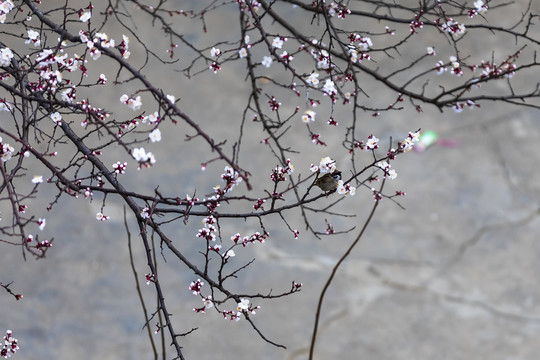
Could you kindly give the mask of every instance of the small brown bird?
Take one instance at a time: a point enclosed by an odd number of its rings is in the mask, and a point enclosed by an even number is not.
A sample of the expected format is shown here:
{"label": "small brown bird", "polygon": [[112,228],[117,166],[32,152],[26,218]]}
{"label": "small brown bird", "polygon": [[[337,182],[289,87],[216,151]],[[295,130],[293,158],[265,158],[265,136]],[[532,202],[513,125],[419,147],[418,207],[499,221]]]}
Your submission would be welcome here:
{"label": "small brown bird", "polygon": [[322,190],[326,192],[332,191],[336,189],[337,189],[339,180],[341,180],[341,171],[335,170],[334,172],[330,173],[326,173],[322,176],[316,179],[315,184],[317,186]]}

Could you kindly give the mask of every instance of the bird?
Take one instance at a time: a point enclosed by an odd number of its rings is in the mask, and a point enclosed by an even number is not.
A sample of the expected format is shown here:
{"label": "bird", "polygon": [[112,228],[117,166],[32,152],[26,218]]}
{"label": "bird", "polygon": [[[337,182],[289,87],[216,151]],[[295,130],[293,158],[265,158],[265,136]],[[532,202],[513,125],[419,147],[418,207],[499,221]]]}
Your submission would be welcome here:
{"label": "bird", "polygon": [[326,173],[322,176],[316,179],[314,184],[324,191],[327,192],[337,189],[339,180],[341,180],[341,171],[335,170],[334,172],[330,173]]}

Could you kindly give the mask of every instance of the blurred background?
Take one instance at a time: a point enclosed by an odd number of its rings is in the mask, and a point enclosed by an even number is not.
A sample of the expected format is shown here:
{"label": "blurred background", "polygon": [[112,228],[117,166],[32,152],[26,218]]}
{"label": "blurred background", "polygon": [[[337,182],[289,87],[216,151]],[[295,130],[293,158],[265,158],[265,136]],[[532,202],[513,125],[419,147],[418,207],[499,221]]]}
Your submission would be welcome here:
{"label": "blurred background", "polygon": [[[457,113],[424,106],[421,114],[411,107],[373,117],[367,112],[360,120],[361,134],[379,136],[382,150],[414,130],[435,131],[441,140],[423,152],[409,152],[393,163],[399,177],[386,185],[389,193],[398,188],[408,194],[398,200],[404,209],[384,199],[363,238],[339,271],[324,301],[315,359],[483,359],[502,360],[535,359],[540,349],[540,292],[536,278],[540,270],[538,237],[540,186],[538,181],[540,157],[536,147],[540,139],[539,110],[487,102],[478,108]],[[109,196],[104,213],[112,218],[105,223],[94,220],[102,204],[99,195],[92,201],[62,197],[49,213],[44,210],[57,192],[46,183],[40,185],[41,197],[30,201],[31,208],[41,208],[48,225],[39,235],[56,239],[45,260],[23,259],[19,249],[0,243],[1,281],[25,297],[17,302],[5,293],[0,296],[0,329],[12,329],[20,347],[15,359],[152,359],[152,355],[131,269],[121,200]],[[373,203],[371,192],[359,188],[356,197],[346,197],[338,210],[357,217],[344,218],[313,214],[309,218],[319,231],[326,229],[325,218],[337,229],[357,228],[351,233],[318,239],[305,230],[304,220],[294,211],[285,214],[292,227],[302,231],[296,240],[278,216],[265,220],[271,235],[267,242],[242,249],[234,259],[239,265],[257,259],[248,269],[240,273],[233,287],[246,292],[277,293],[288,290],[292,280],[304,283],[301,293],[275,300],[253,303],[262,307],[253,318],[266,337],[288,348],[281,350],[263,341],[246,321],[232,322],[212,311],[196,315],[191,309],[203,305],[187,288],[196,277],[164,250],[159,263],[160,277],[177,332],[196,331],[180,340],[186,359],[222,359],[256,357],[262,359],[306,359],[318,297],[332,268],[362,226]],[[176,54],[180,62],[169,66],[152,58],[143,72],[166,93],[177,96],[180,108],[217,140],[228,139],[228,151],[236,139],[250,88],[244,80],[245,65],[241,61],[227,64],[217,75],[207,71],[189,79],[179,71],[193,56],[181,47]],[[136,163],[119,150],[103,153],[105,164],[128,160],[128,172],[123,179],[126,189],[152,194],[156,186],[166,196],[207,195],[219,183],[224,164],[215,162],[201,172],[201,163],[215,156],[199,139],[184,141],[186,135],[194,135],[184,124],[162,123],[162,142],[144,145],[157,156],[154,167],[135,172]],[[325,125],[330,106],[322,102],[314,128],[323,134],[327,147],[312,145],[300,117],[306,107],[296,116],[288,135],[298,153],[290,156],[298,174],[309,176],[309,166],[325,155],[333,158],[342,172],[349,172],[348,154],[341,144],[351,111],[337,106],[333,115],[340,124],[336,129]],[[255,189],[247,195],[255,197],[271,187],[268,174],[277,163],[268,149],[259,142],[265,137],[259,123],[246,124],[239,161],[242,167],[250,171]],[[177,17],[175,25],[190,40],[200,45],[239,40],[238,15],[231,6],[207,15],[208,33],[204,34],[199,20]],[[196,258],[202,246],[195,235],[201,226],[199,218],[192,217],[188,223],[169,224],[167,231],[184,254]],[[130,83],[104,88],[103,92],[90,94],[96,103],[115,110],[119,120],[135,116],[117,99],[134,91]],[[472,56],[490,59],[494,51],[503,60],[510,52],[512,39],[487,36],[468,40]],[[171,41],[151,26],[141,13],[129,8],[140,41],[162,55]],[[143,249],[132,218],[128,216],[138,276],[150,312],[154,310],[154,287],[144,285],[144,274],[148,272]],[[453,53],[427,33],[408,43],[403,61],[433,45],[444,62]],[[257,221],[241,219],[220,224],[225,243],[236,231],[244,235],[260,230]],[[377,107],[396,98],[383,87],[365,79],[370,97],[363,102]],[[502,25],[515,23],[526,2],[517,2],[507,11],[499,11],[488,21]],[[277,90],[262,88],[282,100],[285,114],[304,101],[290,101],[291,93]],[[298,17],[298,27],[321,31],[292,6],[287,16]],[[135,38],[130,45],[133,63],[140,66],[146,59]],[[112,81],[115,72],[104,65],[89,68],[90,79],[105,71]],[[119,41],[123,28],[110,22],[104,30]],[[539,78],[533,76],[513,85],[534,87]],[[276,79],[287,81],[276,65],[267,71]],[[380,55],[372,66],[383,68],[391,59]],[[28,169],[28,181],[36,174],[47,175],[43,168]],[[177,1],[179,8],[201,6],[195,2]],[[143,95],[144,111],[156,111]],[[245,184],[239,184],[238,195],[246,192]],[[540,13],[538,3],[533,3],[532,13]],[[175,357],[170,348],[166,358]],[[530,31],[538,38],[538,28]]]}

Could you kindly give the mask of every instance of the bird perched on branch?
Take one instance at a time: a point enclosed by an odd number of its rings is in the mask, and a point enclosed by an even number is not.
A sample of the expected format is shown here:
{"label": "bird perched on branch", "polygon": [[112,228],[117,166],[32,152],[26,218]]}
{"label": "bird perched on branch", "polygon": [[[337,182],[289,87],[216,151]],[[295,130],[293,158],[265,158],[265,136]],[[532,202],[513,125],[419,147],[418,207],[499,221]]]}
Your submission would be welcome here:
{"label": "bird perched on branch", "polygon": [[322,190],[326,192],[332,191],[336,189],[337,189],[339,180],[341,180],[341,171],[336,170],[331,173],[326,173],[322,176],[316,179],[315,181],[315,185],[319,187]]}

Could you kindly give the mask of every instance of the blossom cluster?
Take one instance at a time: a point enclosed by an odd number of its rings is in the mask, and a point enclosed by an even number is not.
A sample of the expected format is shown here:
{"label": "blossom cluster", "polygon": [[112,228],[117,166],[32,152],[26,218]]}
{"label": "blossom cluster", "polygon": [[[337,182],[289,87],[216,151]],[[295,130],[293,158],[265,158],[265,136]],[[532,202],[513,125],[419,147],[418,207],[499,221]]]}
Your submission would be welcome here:
{"label": "blossom cluster", "polygon": [[515,64],[509,60],[502,62],[500,66],[495,63],[492,63],[488,61],[482,61],[480,66],[482,69],[481,78],[492,78],[496,79],[503,78],[510,78],[514,75],[517,68],[516,64]]}
{"label": "blossom cluster", "polygon": [[[243,237],[238,233],[230,237],[233,244],[222,256],[222,266],[228,262],[228,260],[236,255],[233,248],[240,245],[244,247],[255,242],[263,243],[268,236],[266,232],[262,234],[256,231],[253,235]],[[199,230],[196,236],[205,239],[208,244],[208,250],[220,253],[222,245],[215,244],[217,228],[217,220],[214,216],[210,215],[202,220],[204,227]],[[192,281],[189,286],[189,290],[195,295],[201,296],[203,306],[192,310],[197,313],[205,313],[207,309],[214,307],[214,301],[211,295],[207,296],[202,295],[201,291],[204,284],[200,278],[195,281]],[[227,318],[238,321],[241,317],[243,311],[250,311],[253,315],[258,307],[250,307],[248,299],[241,299],[237,306],[237,311],[219,311]],[[153,281],[152,279],[148,279],[146,280]]]}
{"label": "blossom cluster", "polygon": [[315,71],[313,71],[308,77],[306,80],[307,83],[312,86],[316,88],[318,87],[319,83],[319,78],[318,80],[319,74],[319,73]]}
{"label": "blossom cluster", "polygon": [[[225,319],[229,318],[230,319],[238,322],[241,318],[243,313],[246,312],[254,315],[261,306],[250,306],[250,300],[242,297],[238,303],[235,311],[229,310],[221,311]],[[199,278],[195,281],[190,283],[189,290],[195,295],[200,295],[203,303],[203,306],[199,308],[194,308],[193,311],[197,313],[206,313],[206,310],[214,307],[214,303],[212,295],[205,296],[201,295],[201,289],[204,284]]]}
{"label": "blossom cluster", "polygon": [[383,171],[385,179],[387,177],[393,180],[394,179],[397,177],[397,174],[395,170],[393,169],[391,169],[391,165],[386,161],[381,161],[376,164],[377,168],[378,167]]}
{"label": "blossom cluster", "polygon": [[[46,240],[38,241],[36,236],[36,243],[33,247],[36,249],[38,253],[43,254],[45,249],[52,247],[52,243],[50,241]],[[30,234],[26,236],[26,242],[29,244],[33,242],[34,240],[34,235]],[[39,229],[42,230],[42,228]]]}
{"label": "blossom cluster", "polygon": [[118,161],[114,164],[112,166],[116,174],[124,174],[126,170],[127,164],[126,162],[122,163]]}
{"label": "blossom cluster", "polygon": [[128,106],[131,110],[135,111],[139,110],[142,105],[141,97],[140,96],[134,97],[136,98],[131,97],[126,94],[123,94],[120,99],[120,101]]}
{"label": "blossom cluster", "polygon": [[[121,127],[123,131],[130,131],[139,125],[138,118],[144,124],[155,125],[162,121],[158,111],[154,112],[144,116],[139,116],[124,123]],[[152,152],[147,152],[143,147],[132,149],[132,157],[139,162],[138,170],[140,170],[142,166],[148,167],[155,164],[156,160]],[[141,108],[142,104],[141,96],[134,97],[123,94],[120,98],[120,102],[128,106],[131,110],[136,111]],[[147,135],[152,143],[161,141],[162,135],[160,129],[156,127]],[[175,97],[172,95],[166,95],[167,100],[173,105],[175,101]],[[119,130],[118,137],[122,136],[123,132]],[[117,167],[115,167],[115,171],[117,171]]]}
{"label": "blossom cluster", "polygon": [[258,198],[256,203],[253,206],[254,210],[258,210],[259,209],[264,210],[263,205],[266,201],[265,199]]}
{"label": "blossom cluster", "polygon": [[141,209],[139,215],[140,213],[141,218],[146,219],[150,218],[150,209],[149,207],[145,207]]}
{"label": "blossom cluster", "polygon": [[11,330],[7,330],[5,336],[3,337],[4,341],[2,348],[0,348],[0,357],[4,358],[8,358],[12,355],[16,353],[19,348],[17,339],[12,337],[12,332]]}
{"label": "blossom cluster", "polygon": [[472,110],[473,109],[480,106],[473,101],[469,99],[464,103],[458,102],[454,103],[452,107],[455,112],[458,113],[462,112],[465,107],[466,107]]}
{"label": "blossom cluster", "polygon": [[469,17],[471,17],[471,18],[478,14],[483,15],[487,12],[488,8],[488,5],[484,4],[484,1],[482,0],[478,0],[474,2],[473,5],[476,8],[474,9],[470,9],[468,12]]}
{"label": "blossom cluster", "polygon": [[414,132],[409,132],[407,137],[401,142],[399,147],[405,151],[410,151],[416,143],[418,143],[420,139],[420,132],[419,130]]}
{"label": "blossom cluster", "polygon": [[156,160],[154,156],[151,152],[146,152],[144,148],[140,147],[141,148],[136,148],[132,150],[132,157],[139,163],[138,170],[143,166],[148,167],[156,163]]}
{"label": "blossom cluster", "polygon": [[290,159],[286,159],[286,166],[284,167],[278,166],[272,170],[270,177],[272,181],[276,183],[284,181],[286,181],[286,177],[287,175],[291,175],[294,171],[294,165],[292,164]]}
{"label": "blossom cluster", "polygon": [[[48,98],[59,92],[63,102],[75,103],[77,88],[72,85],[70,79],[65,78],[65,74],[80,71],[82,76],[87,76],[87,72],[85,56],[87,55],[96,60],[100,57],[103,50],[116,47],[126,59],[129,54],[128,47],[129,39],[123,34],[121,44],[116,46],[115,40],[110,38],[106,33],[97,32],[91,36],[82,29],[79,33],[79,37],[89,50],[82,56],[75,54],[71,56],[63,50],[67,47],[67,41],[58,40],[58,43],[51,47],[43,47],[34,57],[34,64],[28,64],[38,76],[37,80],[31,77],[28,86],[31,92],[37,94],[47,94]],[[87,100],[82,100],[76,103],[86,114],[86,119],[80,124],[85,128],[94,116],[102,121],[110,115],[98,108],[92,107]],[[25,44],[33,45],[34,47],[43,46],[42,33],[36,29],[26,29],[27,37]],[[0,48],[0,66],[9,67],[14,56],[10,48]],[[0,2],[0,22],[4,22],[9,11],[13,9],[13,4],[11,0]],[[78,13],[80,22],[88,22],[92,14],[92,4],[85,9],[81,9]],[[51,111],[50,117],[56,125],[61,125],[62,117],[58,111]],[[96,84],[105,84],[107,80],[105,74],[100,74]],[[0,110],[10,110],[6,102],[0,99]],[[8,158],[11,151],[8,147],[3,153],[3,160]],[[32,58],[20,56],[22,60],[26,62]],[[2,78],[11,76],[9,72],[2,74]],[[151,138],[152,142],[159,135],[154,133]],[[136,100],[131,106],[137,108]]]}
{"label": "blossom cluster", "polygon": [[110,219],[110,216],[105,215],[101,212],[97,212],[99,213],[96,213],[96,219],[100,221],[106,221]]}
{"label": "blossom cluster", "polygon": [[[229,166],[224,167],[225,172],[221,174],[221,178],[222,182],[225,182],[225,186],[223,188],[219,185],[213,186],[214,194],[208,198],[203,199],[207,208],[211,213],[215,211],[220,205],[220,199],[228,192],[229,192],[242,181],[242,178],[238,172]],[[202,170],[205,170],[207,164],[203,164]]]}
{"label": "blossom cluster", "polygon": [[378,148],[379,147],[378,142],[379,144],[379,139],[376,137],[372,135],[369,135],[366,144],[366,149],[369,150],[374,150]]}
{"label": "blossom cluster", "polygon": [[[367,53],[373,45],[371,38],[360,35],[356,33],[352,33],[348,36],[349,40],[349,55],[352,62],[360,62],[371,59],[370,55]],[[271,66],[274,58],[285,64],[290,63],[293,59],[293,54],[283,51],[280,55],[274,51],[283,49],[288,39],[286,36],[280,36],[278,35],[266,41],[271,47],[271,56],[264,55],[260,64],[267,68]],[[332,57],[329,51],[325,49],[328,46],[316,39],[311,40],[313,46],[309,50],[315,61],[317,70],[322,70],[327,71],[334,67]],[[332,78],[324,79],[322,90],[323,95],[330,97],[332,103],[335,103],[338,93],[335,81],[342,81],[337,78]],[[215,59],[208,68],[216,73],[222,69],[218,61],[223,54],[233,50],[226,50],[225,52],[215,46],[210,49],[210,57]],[[336,3],[332,3],[326,7],[332,17],[335,14],[342,18],[351,11],[343,5]],[[236,50],[239,58],[244,58],[248,57],[249,49],[254,45],[249,43],[249,35],[245,35],[244,39]],[[323,80],[319,79],[320,74],[316,71],[312,71],[305,80],[306,84],[317,89]],[[274,96],[270,96],[268,101],[271,111],[277,111],[282,104]],[[315,112],[311,110],[307,110],[302,116],[302,120],[307,123],[315,120]],[[352,81],[350,75],[345,74],[344,81]],[[344,103],[348,103],[351,93],[347,93]],[[325,144],[317,138],[312,141],[317,144]],[[309,45],[301,45],[299,50],[309,47]],[[330,121],[330,125],[337,125],[336,121]],[[291,84],[291,89],[295,90],[295,84]],[[296,91],[297,95],[300,96],[300,92]]]}
{"label": "blossom cluster", "polygon": [[312,164],[310,167],[310,171],[312,172],[327,173],[331,173],[335,171],[336,169],[336,161],[331,159],[330,157],[324,157],[323,159],[322,157],[318,166]]}
{"label": "blossom cluster", "polygon": [[270,233],[266,232],[264,234],[258,233],[260,232],[256,232],[249,236],[243,236],[243,237],[238,233],[237,233],[232,236],[231,237],[231,241],[233,241],[235,245],[241,245],[245,247],[250,244],[257,243],[255,242],[264,243],[266,238],[268,238],[269,234]]}
{"label": "blossom cluster", "polygon": [[337,190],[338,194],[342,195],[347,196],[347,195],[354,196],[356,192],[356,187],[352,186],[349,184],[344,184],[343,180],[339,180],[338,183]]}
{"label": "blossom cluster", "polygon": [[225,182],[225,185],[224,192],[228,192],[230,191],[242,181],[242,179],[239,174],[239,173],[229,166],[226,166],[224,169],[225,172],[221,175],[222,182]]}
{"label": "blossom cluster", "polygon": [[[392,148],[387,154],[389,160],[394,160],[397,155],[412,150],[415,145],[420,141],[420,130],[413,132],[409,132],[407,137],[402,141],[398,145],[398,149]],[[390,168],[388,163],[384,162],[380,162],[375,165],[384,171],[385,177],[389,177],[392,179],[398,176],[394,171],[390,172]]]}
{"label": "blossom cluster", "polygon": [[273,111],[277,111],[282,104],[276,100],[274,96],[273,95],[269,101],[268,99],[268,103],[269,105],[271,110]]}
{"label": "blossom cluster", "polygon": [[340,3],[336,3],[332,2],[327,7],[328,14],[332,17],[337,15],[339,19],[344,19],[347,15],[351,13],[350,9],[349,9],[344,5]]}
{"label": "blossom cluster", "polygon": [[114,39],[110,39],[108,35],[104,33],[95,33],[94,38],[90,40],[87,33],[81,30],[79,33],[82,42],[86,43],[89,50],[90,48],[90,55],[93,60],[98,60],[102,53],[100,49],[95,45],[99,45],[102,48],[115,48],[115,43]]}
{"label": "blossom cluster", "polygon": [[[475,78],[470,81],[472,87],[479,87],[477,83],[483,80],[496,79],[502,79],[511,78],[515,73],[517,66],[511,60],[516,57],[514,56],[506,60],[500,65],[486,61],[482,61],[480,65],[473,65],[468,67],[473,71],[475,71],[479,68],[483,69],[480,76]],[[449,64],[451,69],[450,73],[457,76],[463,76],[463,69],[459,59],[454,56],[449,56]],[[459,102],[452,104],[452,108],[456,113],[460,113],[466,105],[470,110],[480,106],[470,99],[463,104]],[[445,73],[448,69],[443,61],[439,60],[435,66],[438,75]],[[428,55],[435,55],[435,51],[432,47],[428,47],[427,50]]]}
{"label": "blossom cluster", "polygon": [[349,36],[349,40],[350,42],[348,46],[350,59],[351,62],[355,63],[359,62],[360,63],[364,60],[370,60],[371,56],[366,53],[373,44],[371,38],[367,37],[363,37],[355,33],[351,33]]}
{"label": "blossom cluster", "polygon": [[0,98],[0,111],[5,111],[10,112],[11,110],[11,105],[3,99]]}
{"label": "blossom cluster", "polygon": [[0,4],[0,23],[4,23],[6,19],[7,14],[14,8],[14,4],[12,0],[6,0],[1,3]]}
{"label": "blossom cluster", "polygon": [[330,69],[331,65],[331,57],[327,50],[323,49],[315,48],[313,48],[310,52],[313,57],[317,63],[317,68],[321,70],[326,70]]}
{"label": "blossom cluster", "polygon": [[202,220],[203,221],[204,227],[198,230],[198,232],[196,236],[210,242],[214,242],[216,240],[216,236],[215,233],[217,230],[215,226],[216,222],[216,219],[211,215]]}
{"label": "blossom cluster", "polygon": [[226,311],[222,311],[225,320],[226,319],[233,320],[237,322],[242,318],[242,314],[245,312],[252,314],[256,314],[256,310],[260,308],[260,306],[257,306],[253,307],[249,305],[250,303],[249,299],[241,298],[239,303],[238,301],[237,306],[237,307],[235,311],[231,310]]}
{"label": "blossom cluster", "polygon": [[8,48],[4,48],[0,49],[0,66],[6,67],[10,65],[11,63],[11,61],[14,56],[13,52]]}
{"label": "blossom cluster", "polygon": [[155,274],[145,274],[146,284],[147,285],[151,284],[150,283],[155,281]]}
{"label": "blossom cluster", "polygon": [[[421,11],[417,14],[415,14],[415,19],[411,21],[410,25],[409,23],[410,31],[412,34],[416,34],[418,32],[417,29],[422,29],[423,27],[423,22],[419,19],[421,18],[423,14],[423,10],[419,10]],[[391,31],[389,32],[393,35],[394,35]],[[387,28],[387,32],[389,31]]]}
{"label": "blossom cluster", "polygon": [[2,162],[6,162],[10,160],[12,157],[13,153],[15,150],[13,146],[12,146],[8,143],[3,142],[2,138],[0,136],[0,157],[2,161]]}
{"label": "blossom cluster", "polygon": [[205,284],[200,279],[196,279],[198,280],[191,282],[189,286],[189,290],[195,295],[196,295],[200,294],[202,287]]}
{"label": "blossom cluster", "polygon": [[44,241],[39,241],[35,246],[36,250],[40,253],[43,253],[43,250],[41,249],[52,247],[52,244],[47,240],[42,240]]}
{"label": "blossom cluster", "polygon": [[441,31],[449,33],[455,36],[460,36],[464,34],[466,30],[466,29],[465,25],[456,21],[455,21],[451,18],[448,19],[448,20],[440,25]]}
{"label": "blossom cluster", "polygon": [[[254,306],[256,307],[250,306],[250,302],[249,299],[241,298],[239,303],[237,303],[237,310],[239,313],[244,312],[248,312],[251,314],[256,314],[256,310],[260,308],[260,306]],[[239,317],[236,318],[239,319]]]}
{"label": "blossom cluster", "polygon": [[312,110],[306,110],[302,116],[302,121],[305,123],[314,122],[315,120],[316,112]]}

